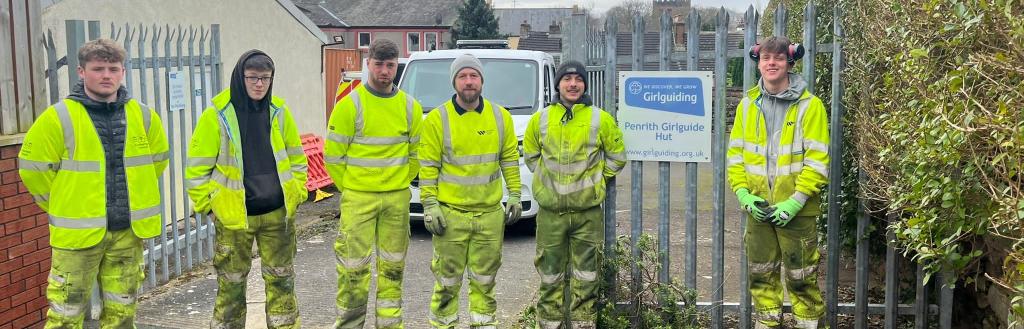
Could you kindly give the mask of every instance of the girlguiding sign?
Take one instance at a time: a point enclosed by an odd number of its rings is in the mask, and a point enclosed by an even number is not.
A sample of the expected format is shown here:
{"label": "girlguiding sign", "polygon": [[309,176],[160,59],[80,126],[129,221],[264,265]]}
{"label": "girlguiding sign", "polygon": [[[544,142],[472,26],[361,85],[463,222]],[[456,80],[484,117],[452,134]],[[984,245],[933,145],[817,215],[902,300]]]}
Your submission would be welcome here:
{"label": "girlguiding sign", "polygon": [[712,143],[711,126],[712,122],[711,99],[712,73],[700,71],[626,71],[619,74],[618,121],[620,128],[623,132],[627,158],[631,160],[648,161],[696,162],[710,162]]}

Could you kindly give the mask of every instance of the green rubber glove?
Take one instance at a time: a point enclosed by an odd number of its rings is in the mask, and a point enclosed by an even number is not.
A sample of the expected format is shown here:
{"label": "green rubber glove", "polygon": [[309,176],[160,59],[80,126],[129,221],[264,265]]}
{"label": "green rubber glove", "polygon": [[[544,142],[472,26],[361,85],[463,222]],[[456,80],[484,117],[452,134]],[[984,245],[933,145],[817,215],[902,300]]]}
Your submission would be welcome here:
{"label": "green rubber glove", "polygon": [[750,193],[748,189],[744,188],[736,190],[736,195],[743,209],[752,215],[754,219],[760,222],[764,222],[768,217],[771,212],[767,210],[768,203],[762,198]]}
{"label": "green rubber glove", "polygon": [[521,217],[522,210],[521,197],[517,194],[510,194],[509,198],[506,203],[505,216],[505,225],[512,225],[516,223]]}
{"label": "green rubber glove", "polygon": [[446,226],[446,221],[439,204],[435,198],[431,198],[423,200],[424,210],[424,224],[427,230],[434,235],[441,236],[444,234]]}
{"label": "green rubber glove", "polygon": [[796,215],[803,207],[803,203],[791,197],[784,201],[775,205],[775,210],[769,217],[774,225],[781,227],[786,226]]}

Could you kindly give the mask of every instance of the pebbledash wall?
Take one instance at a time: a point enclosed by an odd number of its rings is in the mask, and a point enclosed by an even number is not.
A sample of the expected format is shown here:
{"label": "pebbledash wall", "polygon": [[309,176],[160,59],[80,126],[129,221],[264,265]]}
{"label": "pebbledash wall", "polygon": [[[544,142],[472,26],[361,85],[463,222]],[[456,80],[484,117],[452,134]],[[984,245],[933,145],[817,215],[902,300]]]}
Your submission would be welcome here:
{"label": "pebbledash wall", "polygon": [[18,175],[17,157],[21,144],[0,146],[0,217],[0,329],[37,328],[43,325],[48,304],[45,295],[51,254],[48,236],[48,217],[34,202]]}

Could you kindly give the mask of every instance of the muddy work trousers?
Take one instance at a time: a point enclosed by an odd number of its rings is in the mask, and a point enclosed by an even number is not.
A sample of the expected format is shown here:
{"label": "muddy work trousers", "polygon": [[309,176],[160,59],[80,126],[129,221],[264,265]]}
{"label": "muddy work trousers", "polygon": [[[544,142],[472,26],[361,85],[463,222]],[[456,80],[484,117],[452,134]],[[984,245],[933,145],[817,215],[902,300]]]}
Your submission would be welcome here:
{"label": "muddy work trousers", "polygon": [[46,328],[82,328],[92,292],[94,282],[98,280],[102,298],[102,309],[100,321],[100,328],[134,328],[134,318],[136,310],[136,297],[144,276],[142,269],[143,251],[142,240],[134,235],[131,229],[108,231],[98,245],[86,249],[74,250],[52,248],[51,266],[46,294],[50,306],[46,316]]}
{"label": "muddy work trousers", "polygon": [[261,261],[262,276],[265,282],[266,300],[265,310],[268,328],[299,328],[300,324],[294,287],[294,275],[293,262],[296,251],[296,240],[293,218],[287,218],[285,207],[266,214],[246,217],[248,228],[244,230],[227,230],[215,220],[216,227],[214,264],[217,274],[218,288],[211,328],[245,328],[246,312],[246,296],[247,278],[251,268],[253,243],[255,241]]}

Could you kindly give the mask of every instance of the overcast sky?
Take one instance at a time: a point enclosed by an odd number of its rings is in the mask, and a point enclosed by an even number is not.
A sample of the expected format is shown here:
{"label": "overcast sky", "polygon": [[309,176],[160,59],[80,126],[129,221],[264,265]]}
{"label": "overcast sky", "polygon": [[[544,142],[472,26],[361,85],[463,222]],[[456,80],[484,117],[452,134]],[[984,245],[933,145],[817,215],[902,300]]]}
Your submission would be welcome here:
{"label": "overcast sky", "polygon": [[[494,7],[501,8],[509,8],[513,7],[524,8],[570,7],[576,4],[582,7],[592,7],[596,13],[602,14],[610,8],[622,2],[622,0],[493,0]],[[727,8],[743,12],[751,5],[759,6],[762,8],[767,4],[768,0],[692,0],[691,5],[695,7],[719,7],[723,6]]]}

